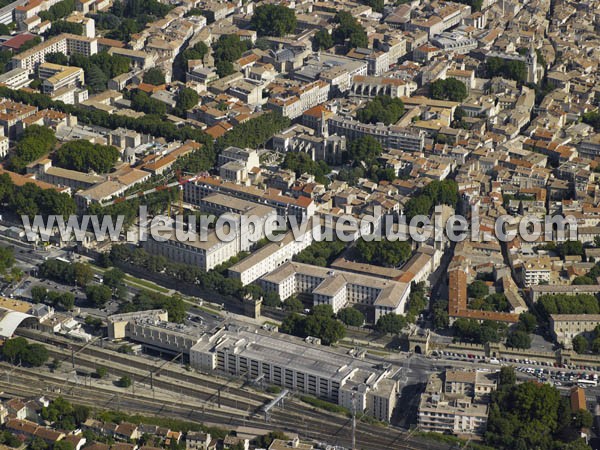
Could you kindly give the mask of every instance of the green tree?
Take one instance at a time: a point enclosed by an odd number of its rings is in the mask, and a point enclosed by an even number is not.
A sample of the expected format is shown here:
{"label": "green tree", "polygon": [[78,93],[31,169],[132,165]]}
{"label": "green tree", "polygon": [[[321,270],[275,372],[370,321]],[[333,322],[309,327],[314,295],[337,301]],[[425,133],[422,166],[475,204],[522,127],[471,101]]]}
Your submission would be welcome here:
{"label": "green tree", "polygon": [[516,374],[513,366],[504,366],[500,369],[498,382],[499,388],[510,388],[516,384]]}
{"label": "green tree", "polygon": [[363,325],[365,321],[364,315],[358,310],[352,307],[347,307],[338,311],[337,315],[338,319],[342,321],[345,324],[351,326],[359,327]]}
{"label": "green tree", "polygon": [[199,96],[197,92],[190,88],[185,87],[180,89],[177,96],[177,101],[176,108],[180,116],[185,116],[185,111],[189,110],[198,105],[199,100]]}
{"label": "green tree", "polygon": [[480,280],[475,280],[469,285],[467,289],[469,297],[474,298],[481,298],[489,294],[489,289],[486,283]]}
{"label": "green tree", "polygon": [[531,347],[531,338],[526,332],[522,331],[516,331],[508,335],[506,343],[507,346],[515,348],[527,349]]}
{"label": "green tree", "polygon": [[198,42],[193,46],[186,49],[181,53],[180,62],[181,66],[183,70],[187,71],[188,65],[188,61],[193,60],[203,60],[205,56],[209,53],[208,47],[202,42]]}
{"label": "green tree", "polygon": [[346,44],[351,48],[361,47],[366,48],[368,45],[368,38],[365,30],[349,12],[345,11],[340,11],[335,15],[335,20],[338,25],[333,32],[333,39],[336,44]]}
{"label": "green tree", "polygon": [[132,381],[130,377],[126,375],[124,376],[122,376],[118,381],[118,386],[123,388],[127,388],[131,386],[132,385]]}
{"label": "green tree", "polygon": [[96,369],[96,373],[95,371],[96,378],[100,379],[104,378],[108,375],[108,371],[105,367],[101,366],[98,366]]}
{"label": "green tree", "polygon": [[53,445],[53,450],[74,450],[75,448],[72,442],[64,440],[56,441]]}
{"label": "green tree", "polygon": [[587,339],[583,336],[581,335],[577,335],[572,339],[573,349],[578,353],[583,353],[587,352],[588,348],[588,343]]}
{"label": "green tree", "polygon": [[283,302],[284,304],[284,308],[286,311],[293,312],[301,312],[304,308],[302,303],[297,297],[293,296],[287,299]]}
{"label": "green tree", "polygon": [[108,173],[114,166],[120,156],[119,152],[115,147],[107,145],[94,144],[86,140],[72,140],[62,145],[55,153],[53,161],[57,166],[79,171],[86,172],[93,171],[99,173]]}
{"label": "green tree", "polygon": [[404,113],[404,103],[398,98],[392,98],[386,95],[377,96],[367,103],[365,107],[358,111],[356,116],[358,120],[364,123],[374,123],[382,122],[387,125],[394,124],[401,118]]}
{"label": "green tree", "polygon": [[112,295],[112,291],[108,286],[100,285],[88,285],[85,289],[86,297],[89,302],[97,308],[103,307],[110,299]]}
{"label": "green tree", "polygon": [[385,314],[378,319],[375,328],[378,332],[386,334],[399,334],[402,330],[407,324],[405,317],[395,314]]}
{"label": "green tree", "polygon": [[259,36],[274,36],[281,37],[291,33],[295,30],[297,22],[295,14],[293,10],[283,5],[273,4],[262,4],[255,8],[251,21],[252,28],[256,30]]}
{"label": "green tree", "polygon": [[580,256],[584,254],[583,245],[581,241],[566,241],[559,246],[559,251],[561,256],[576,255]]}
{"label": "green tree", "polygon": [[71,268],[73,275],[73,280],[76,285],[81,286],[86,286],[92,281],[93,277],[93,271],[90,265],[86,263],[75,262],[71,264]]}
{"label": "green tree", "polygon": [[369,166],[373,164],[376,159],[380,157],[383,151],[383,148],[379,142],[371,136],[366,135],[352,141],[348,149],[347,155],[348,159],[356,165],[365,164],[363,165]]}
{"label": "green tree", "polygon": [[461,102],[467,98],[468,94],[465,84],[455,78],[449,78],[445,79],[439,79],[430,84],[430,95],[433,99],[442,100],[447,100],[457,102]]}
{"label": "green tree", "polygon": [[13,249],[8,247],[0,247],[0,274],[4,273],[15,264],[14,252]]}
{"label": "green tree", "polygon": [[46,299],[48,291],[42,286],[41,286],[35,285],[37,286],[32,287],[31,291],[32,301],[35,303],[44,303]]}
{"label": "green tree", "polygon": [[263,303],[265,306],[272,307],[277,307],[281,306],[282,303],[280,297],[278,293],[274,291],[269,291],[264,294],[263,299]]}
{"label": "green tree", "polygon": [[488,77],[491,78],[496,76],[500,76],[514,80],[521,84],[525,83],[527,79],[527,68],[525,62],[516,60],[507,60],[497,57],[492,57],[487,59],[485,65]]}
{"label": "green tree", "polygon": [[314,175],[316,181],[323,184],[327,184],[327,180],[326,175],[330,173],[330,168],[323,160],[315,161],[306,153],[302,152],[287,152],[283,161],[282,168],[292,170],[295,172],[298,177],[305,173]]}
{"label": "green tree", "polygon": [[38,437],[34,437],[30,442],[28,448],[31,450],[44,450],[48,449],[48,444],[42,439]]}
{"label": "green tree", "polygon": [[143,82],[157,86],[165,84],[165,77],[162,71],[158,68],[152,68],[145,72],[143,78]]}
{"label": "green tree", "polygon": [[316,51],[322,50],[326,50],[333,47],[334,43],[332,35],[325,29],[320,29],[313,38],[313,50]]}
{"label": "green tree", "polygon": [[30,366],[35,367],[39,367],[46,363],[48,359],[48,352],[45,346],[41,344],[28,344],[25,350],[22,354],[22,359],[24,363]]}
{"label": "green tree", "polygon": [[522,312],[519,317],[519,324],[522,329],[527,333],[532,333],[537,326],[537,321],[536,316],[528,312]]}
{"label": "green tree", "polygon": [[11,364],[15,364],[21,361],[26,350],[28,345],[27,339],[20,337],[7,340],[1,348],[3,358],[11,362]]}

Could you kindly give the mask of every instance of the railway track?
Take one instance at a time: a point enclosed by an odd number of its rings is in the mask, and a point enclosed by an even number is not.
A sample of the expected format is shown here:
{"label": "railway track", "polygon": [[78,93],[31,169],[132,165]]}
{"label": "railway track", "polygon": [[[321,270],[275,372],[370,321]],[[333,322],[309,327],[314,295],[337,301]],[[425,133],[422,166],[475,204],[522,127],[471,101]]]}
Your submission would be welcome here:
{"label": "railway track", "polygon": [[[180,402],[167,402],[123,394],[119,396],[122,409],[129,408],[134,412],[139,412],[141,408],[151,414],[169,414],[195,421],[215,421],[230,426],[250,425],[265,429],[281,429],[294,432],[313,440],[346,446],[351,445],[351,419],[330,413],[302,404],[286,401],[285,409],[277,408],[272,413],[267,425],[259,414],[261,407],[273,397],[231,384],[231,380],[216,381],[203,374],[186,374],[164,366],[163,362],[144,360],[104,349],[70,341],[58,336],[42,335],[29,331],[21,334],[46,344],[52,357],[57,357],[65,362],[71,359],[71,350],[64,349],[64,345],[70,345],[74,352],[75,364],[89,368],[110,364],[111,373],[118,376],[127,375],[134,376],[137,382],[149,383],[149,372],[160,369],[160,377],[153,377],[154,387],[187,395],[191,401],[203,402],[202,410],[184,405]],[[383,427],[357,422],[356,438],[360,448],[378,450],[384,448],[399,449],[447,449],[447,445],[430,441],[422,442],[393,427]],[[222,407],[227,407],[231,412],[224,413],[215,408],[219,395]],[[77,398],[82,399],[90,394],[89,390]],[[114,410],[114,403],[106,407]],[[92,400],[89,406],[98,406]],[[105,361],[108,353],[111,361]]]}

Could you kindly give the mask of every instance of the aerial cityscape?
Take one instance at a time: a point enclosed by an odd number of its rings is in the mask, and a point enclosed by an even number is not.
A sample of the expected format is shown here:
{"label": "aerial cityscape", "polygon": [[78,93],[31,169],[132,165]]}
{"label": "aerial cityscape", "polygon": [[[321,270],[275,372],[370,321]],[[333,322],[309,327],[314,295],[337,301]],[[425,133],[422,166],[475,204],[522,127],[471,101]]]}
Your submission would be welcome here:
{"label": "aerial cityscape", "polygon": [[0,0],[0,450],[451,450],[600,450],[600,0]]}

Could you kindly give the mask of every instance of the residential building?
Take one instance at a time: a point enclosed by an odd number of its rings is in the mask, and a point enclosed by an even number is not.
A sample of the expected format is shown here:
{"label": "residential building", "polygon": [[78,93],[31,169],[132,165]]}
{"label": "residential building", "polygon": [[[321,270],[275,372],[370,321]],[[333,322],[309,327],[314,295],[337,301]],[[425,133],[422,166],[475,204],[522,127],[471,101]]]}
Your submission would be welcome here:
{"label": "residential building", "polygon": [[70,34],[63,33],[63,34],[50,38],[34,47],[16,55],[11,60],[12,68],[16,68],[27,69],[30,74],[34,72],[40,64],[45,63],[45,56],[50,53],[62,53],[68,56],[75,54],[79,54],[88,57],[98,53],[98,42],[96,38],[92,38]]}

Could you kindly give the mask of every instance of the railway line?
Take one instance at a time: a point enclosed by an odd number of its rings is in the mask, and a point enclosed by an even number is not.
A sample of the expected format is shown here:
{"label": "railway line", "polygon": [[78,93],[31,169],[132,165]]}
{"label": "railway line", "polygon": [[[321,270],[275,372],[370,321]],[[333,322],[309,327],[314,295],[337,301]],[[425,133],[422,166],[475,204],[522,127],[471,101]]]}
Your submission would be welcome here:
{"label": "railway line", "polygon": [[[168,414],[194,421],[216,421],[228,426],[249,425],[265,429],[281,429],[295,432],[308,439],[346,446],[351,445],[351,419],[287,400],[285,409],[277,408],[271,415],[270,421],[266,425],[260,413],[260,408],[273,398],[240,385],[238,380],[216,380],[204,374],[186,373],[165,366],[163,361],[158,362],[70,341],[62,337],[42,334],[28,330],[19,334],[46,344],[51,356],[70,363],[72,351],[76,365],[92,369],[100,365],[110,365],[111,374],[119,376],[133,376],[137,383],[149,383],[150,372],[160,369],[160,377],[153,377],[153,387],[187,396],[190,402],[202,402],[202,413],[199,406],[193,407],[180,402],[167,402],[140,397],[139,393],[135,395],[124,393],[119,396],[122,409],[129,408],[134,412],[145,411],[150,414]],[[378,450],[382,448],[405,449],[447,449],[448,445],[430,441],[423,442],[391,426],[385,427],[367,424],[359,421],[356,428],[356,438],[360,448]],[[221,407],[227,408],[230,412],[224,413],[216,406],[219,399]],[[86,391],[77,398],[84,399],[90,392]],[[114,404],[109,403],[110,407],[114,409]],[[72,349],[65,349],[66,344]]]}

